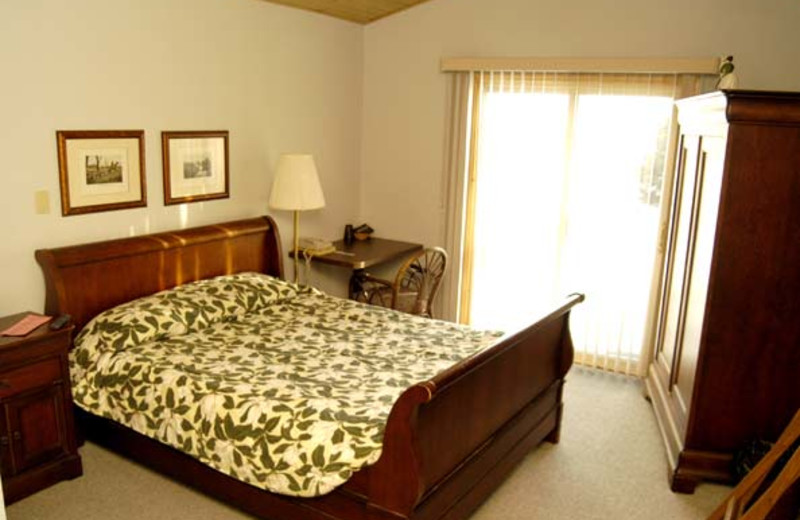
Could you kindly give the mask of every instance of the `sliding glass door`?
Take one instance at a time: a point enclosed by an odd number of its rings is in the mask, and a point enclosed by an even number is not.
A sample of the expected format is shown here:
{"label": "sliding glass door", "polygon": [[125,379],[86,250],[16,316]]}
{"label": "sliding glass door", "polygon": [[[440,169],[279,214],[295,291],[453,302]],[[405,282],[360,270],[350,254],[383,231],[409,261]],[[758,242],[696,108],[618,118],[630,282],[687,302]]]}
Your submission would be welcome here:
{"label": "sliding glass door", "polygon": [[529,322],[538,308],[571,292],[586,293],[586,301],[574,311],[571,325],[579,361],[623,372],[635,372],[642,346],[659,228],[660,201],[669,144],[675,76],[574,74],[491,73],[476,78],[474,161],[469,189],[465,267],[462,289],[462,320],[478,327],[508,330]]}

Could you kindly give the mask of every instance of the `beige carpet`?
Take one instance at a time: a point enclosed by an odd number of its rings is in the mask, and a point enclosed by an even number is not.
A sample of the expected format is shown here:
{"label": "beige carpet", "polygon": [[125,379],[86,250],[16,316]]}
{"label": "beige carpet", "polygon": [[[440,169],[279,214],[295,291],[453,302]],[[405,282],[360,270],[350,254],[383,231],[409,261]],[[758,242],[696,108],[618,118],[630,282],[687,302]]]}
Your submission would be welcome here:
{"label": "beige carpet", "polygon": [[[702,483],[693,496],[670,493],[666,477],[666,459],[650,405],[643,399],[639,383],[631,379],[582,369],[573,369],[569,375],[565,400],[565,418],[560,445],[544,444],[528,456],[506,482],[473,516],[473,520],[590,519],[704,519],[729,492],[730,488]],[[84,465],[84,477],[58,484],[8,507],[8,520],[90,520],[177,519],[229,520],[251,518],[226,505],[206,497],[92,444],[87,444],[81,449]]]}

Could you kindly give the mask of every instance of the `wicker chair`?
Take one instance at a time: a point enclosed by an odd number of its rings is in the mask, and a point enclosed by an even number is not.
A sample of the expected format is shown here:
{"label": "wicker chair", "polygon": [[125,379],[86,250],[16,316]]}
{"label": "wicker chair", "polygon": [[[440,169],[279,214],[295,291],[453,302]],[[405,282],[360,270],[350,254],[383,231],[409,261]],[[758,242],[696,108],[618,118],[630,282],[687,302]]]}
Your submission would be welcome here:
{"label": "wicker chair", "polygon": [[393,282],[375,277],[367,273],[362,274],[360,278],[361,288],[356,299],[362,302],[398,310],[412,314],[433,318],[433,302],[441,283],[447,264],[447,255],[444,249],[436,247],[426,249],[406,261],[399,269]]}

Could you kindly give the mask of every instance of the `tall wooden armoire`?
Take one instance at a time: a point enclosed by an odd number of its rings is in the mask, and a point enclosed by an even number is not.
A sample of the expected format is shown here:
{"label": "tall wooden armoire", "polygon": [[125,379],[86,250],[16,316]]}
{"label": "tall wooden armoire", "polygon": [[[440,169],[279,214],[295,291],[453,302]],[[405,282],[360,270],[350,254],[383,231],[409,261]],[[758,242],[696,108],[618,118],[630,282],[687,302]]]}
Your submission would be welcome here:
{"label": "tall wooden armoire", "polygon": [[700,480],[732,481],[733,455],[756,439],[775,441],[800,405],[800,94],[757,91],[725,91],[678,101],[679,136],[672,190],[672,210],[665,257],[653,361],[647,377],[647,389],[667,449],[671,490],[691,493]]}

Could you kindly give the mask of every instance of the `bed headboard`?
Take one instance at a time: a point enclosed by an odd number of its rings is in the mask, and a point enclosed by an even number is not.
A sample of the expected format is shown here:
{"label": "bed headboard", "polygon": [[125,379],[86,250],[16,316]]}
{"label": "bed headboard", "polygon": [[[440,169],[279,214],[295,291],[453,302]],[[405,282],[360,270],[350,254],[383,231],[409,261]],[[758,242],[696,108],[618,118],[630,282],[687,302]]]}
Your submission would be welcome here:
{"label": "bed headboard", "polygon": [[260,272],[279,277],[283,275],[281,248],[278,230],[272,217],[262,217],[133,237],[51,249],[36,250],[35,256],[44,273],[46,289],[45,312],[50,315],[71,314],[77,331],[99,312],[125,302],[185,283],[220,275],[248,271]]}

